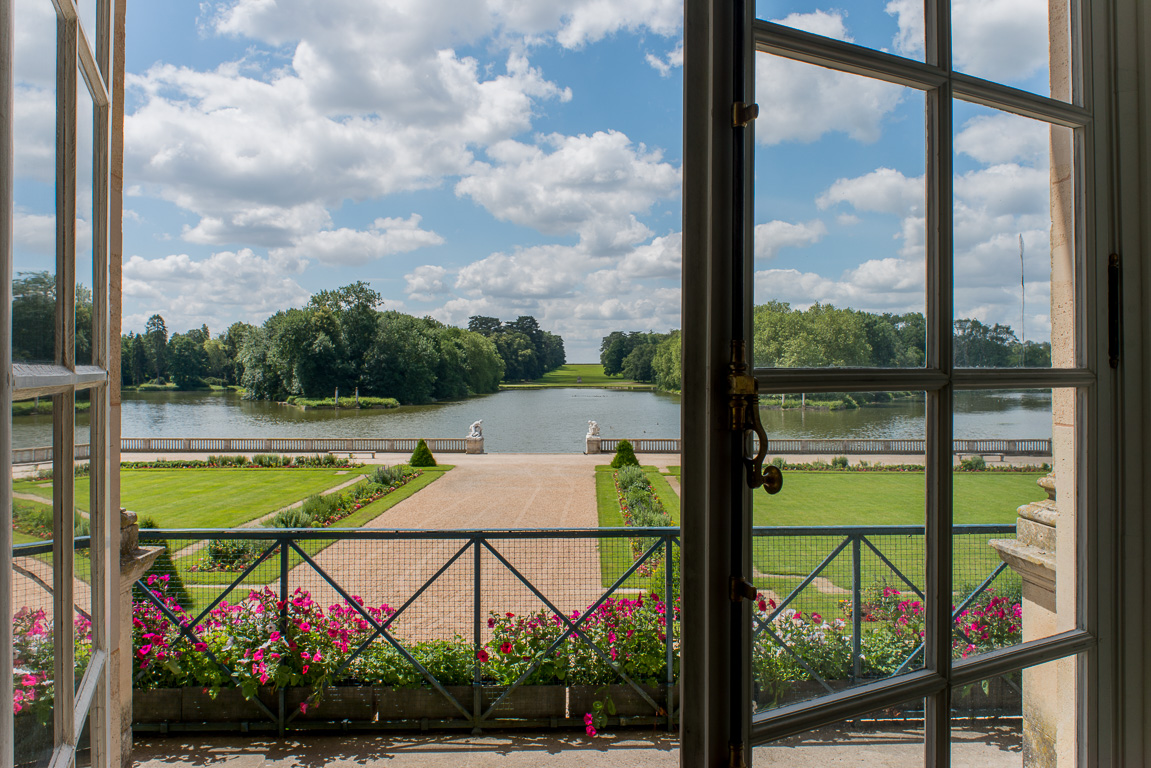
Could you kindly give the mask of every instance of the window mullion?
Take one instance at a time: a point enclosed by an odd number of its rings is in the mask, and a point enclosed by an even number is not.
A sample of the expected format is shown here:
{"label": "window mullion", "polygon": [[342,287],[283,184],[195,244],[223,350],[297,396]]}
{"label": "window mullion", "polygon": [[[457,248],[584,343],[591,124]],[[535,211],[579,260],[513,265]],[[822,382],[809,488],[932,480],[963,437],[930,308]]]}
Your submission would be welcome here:
{"label": "window mullion", "polygon": [[[925,667],[949,679],[951,662],[952,488],[952,432],[953,390],[951,380],[953,365],[952,328],[953,309],[952,90],[950,77],[941,86],[928,92],[926,124],[927,266],[926,282],[927,328],[927,366],[942,372],[946,382],[941,389],[927,394],[926,489],[926,583],[927,609]],[[947,768],[950,764],[950,688],[946,686],[926,698],[925,759],[926,768]],[[951,73],[951,10],[949,0],[926,2],[926,42],[928,62]]]}
{"label": "window mullion", "polygon": [[[73,586],[74,564],[73,534],[74,528],[74,450],[75,392],[71,389],[54,397],[53,416],[53,550],[54,734],[56,751],[72,743],[74,736],[74,693]],[[57,364],[72,371],[75,366],[75,273],[78,49],[78,19],[57,18],[57,138],[56,200],[57,246],[55,358]]]}

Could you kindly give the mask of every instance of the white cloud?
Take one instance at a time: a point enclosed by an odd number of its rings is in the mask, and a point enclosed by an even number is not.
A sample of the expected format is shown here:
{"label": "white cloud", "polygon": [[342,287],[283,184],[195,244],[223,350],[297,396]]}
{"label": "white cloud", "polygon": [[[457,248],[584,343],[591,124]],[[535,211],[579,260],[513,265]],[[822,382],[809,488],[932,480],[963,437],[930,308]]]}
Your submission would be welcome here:
{"label": "white cloud", "polygon": [[572,295],[584,273],[580,266],[586,263],[586,254],[577,246],[550,245],[526,248],[510,254],[496,253],[460,268],[455,287],[466,294],[508,299],[523,297],[534,299],[553,298]]}
{"label": "white cloud", "polygon": [[832,304],[839,307],[865,308],[870,311],[887,311],[899,313],[924,310],[924,262],[892,258],[870,259],[833,280],[814,272],[804,272],[794,269],[768,269],[755,272],[755,290],[758,301],[770,299],[790,302],[795,308],[805,308],[817,302]]}
{"label": "white cloud", "polygon": [[589,251],[601,254],[621,253],[650,236],[650,230],[636,218],[636,214],[647,211],[658,199],[675,196],[679,190],[679,170],[663,161],[659,150],[648,150],[643,144],[633,145],[625,134],[614,131],[575,136],[549,135],[543,140],[553,151],[515,141],[500,142],[487,151],[495,164],[477,164],[476,171],[456,184],[456,194],[470,197],[498,218],[551,235],[577,234]]}
{"label": "white cloud", "polygon": [[[1044,69],[1048,63],[1048,0],[952,0],[952,53],[955,68],[968,74],[1002,81],[1016,81],[1030,77]],[[886,12],[897,17],[899,31],[894,41],[895,50],[902,54],[922,58],[924,51],[924,3],[920,0],[893,0],[886,5]]]}
{"label": "white cloud", "polygon": [[444,279],[448,272],[444,267],[435,265],[422,265],[416,267],[412,272],[404,276],[406,283],[405,293],[413,300],[420,301],[432,301],[436,296],[445,293],[445,284]]}
{"label": "white cloud", "polygon": [[[896,108],[903,96],[904,88],[877,80],[850,75],[770,55],[756,55],[756,100],[760,107],[760,116],[755,122],[756,140],[762,144],[773,145],[788,141],[812,142],[830,132],[841,132],[859,142],[872,143],[879,139],[884,118]],[[841,13],[817,11],[809,14],[793,14],[781,20],[782,24],[842,40],[850,41]]]}
{"label": "white cloud", "polygon": [[[274,247],[288,245],[294,238],[330,223],[327,210],[346,199],[359,200],[439,185],[444,177],[464,173],[473,163],[472,147],[507,138],[529,128],[536,99],[566,98],[567,92],[549,82],[521,56],[508,56],[503,75],[482,75],[478,61],[443,50],[393,64],[376,90],[351,88],[337,99],[336,86],[319,80],[342,73],[297,55],[291,70],[248,75],[241,63],[228,63],[206,72],[158,64],[143,75],[129,75],[129,85],[144,102],[126,121],[126,174],[144,192],[158,195],[203,218],[185,234],[193,242],[216,244],[237,242]],[[372,66],[389,68],[387,57],[376,55]]]}
{"label": "white cloud", "polygon": [[756,262],[774,259],[783,248],[809,246],[821,240],[827,233],[826,225],[821,221],[817,219],[811,221],[795,223],[777,220],[754,226],[754,250]]}
{"label": "white cloud", "polygon": [[896,169],[882,167],[861,177],[838,179],[815,200],[821,211],[839,203],[847,203],[859,211],[883,212],[900,216],[922,211],[925,201],[924,176],[908,177]]}
{"label": "white cloud", "polygon": [[645,57],[646,62],[659,72],[661,76],[667,77],[673,68],[683,67],[683,42],[681,39],[674,48],[662,57],[648,52]]}
{"label": "white cloud", "polygon": [[650,244],[638,246],[621,260],[616,271],[625,278],[679,278],[681,273],[682,255],[682,236],[679,231],[666,236],[654,238]]}
{"label": "white cloud", "polygon": [[394,254],[410,252],[419,248],[443,244],[444,238],[434,232],[420,228],[421,217],[413,212],[408,219],[396,218],[377,218],[369,229],[364,231],[347,228],[317,231],[300,237],[291,247],[271,250],[273,256],[285,258],[308,259],[314,258],[327,265],[360,266]]}
{"label": "white cloud", "polygon": [[126,300],[125,329],[142,330],[143,322],[134,323],[133,318],[145,318],[155,312],[162,313],[170,328],[187,328],[205,323],[215,329],[237,320],[258,323],[277,311],[306,302],[310,294],[288,275],[299,271],[302,265],[269,257],[260,257],[247,248],[236,252],[220,252],[198,261],[185,254],[175,254],[155,259],[146,259],[134,254],[123,266],[123,292]]}
{"label": "white cloud", "polygon": [[1050,127],[1041,122],[1005,113],[993,115],[980,115],[968,120],[954,139],[955,149],[982,163],[993,164],[1020,162],[1033,163],[1044,162],[1050,148]]}

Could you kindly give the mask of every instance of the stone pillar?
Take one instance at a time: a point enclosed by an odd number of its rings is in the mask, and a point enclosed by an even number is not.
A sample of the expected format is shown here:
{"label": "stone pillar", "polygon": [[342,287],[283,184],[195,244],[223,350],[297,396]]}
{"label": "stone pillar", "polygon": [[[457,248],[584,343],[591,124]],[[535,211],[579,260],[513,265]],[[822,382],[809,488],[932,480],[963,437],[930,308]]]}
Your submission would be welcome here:
{"label": "stone pillar", "polygon": [[466,454],[484,454],[484,439],[482,435],[481,436],[475,437],[470,436],[466,437],[465,450]]}
{"label": "stone pillar", "polygon": [[[1057,585],[1059,512],[1057,507],[1054,475],[1048,475],[1037,482],[1048,492],[1048,498],[1019,508],[1016,539],[994,540],[988,542],[1022,579],[1022,619],[1023,641],[1045,638],[1062,631]],[[1023,768],[1053,768],[1073,765],[1074,752],[1068,754],[1069,744],[1074,745],[1075,690],[1064,687],[1075,683],[1068,676],[1068,661],[1073,674],[1074,658],[1025,669],[1022,676]]]}
{"label": "stone pillar", "polygon": [[601,437],[598,435],[590,435],[590,434],[585,437],[586,443],[585,454],[589,455],[602,453],[601,446]]}
{"label": "stone pillar", "polygon": [[112,752],[109,758],[109,765],[132,766],[132,679],[135,668],[133,661],[132,590],[133,584],[148,571],[163,551],[162,547],[140,548],[138,539],[139,531],[135,513],[120,509],[120,574],[119,595],[113,606],[113,622],[117,640],[110,654],[109,679],[112,707],[111,728]]}

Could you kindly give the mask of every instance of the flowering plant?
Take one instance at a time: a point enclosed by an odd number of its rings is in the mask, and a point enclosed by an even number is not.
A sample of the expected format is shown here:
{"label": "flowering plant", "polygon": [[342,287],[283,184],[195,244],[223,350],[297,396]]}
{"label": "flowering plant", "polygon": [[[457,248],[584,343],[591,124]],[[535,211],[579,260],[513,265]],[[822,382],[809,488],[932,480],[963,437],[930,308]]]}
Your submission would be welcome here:
{"label": "flowering plant", "polygon": [[[34,609],[24,606],[13,617],[13,701],[13,713],[35,718],[40,724],[47,725],[52,719],[54,692],[53,668],[54,664],[53,626],[44,609]],[[90,661],[92,645],[91,623],[85,616],[79,615],[74,618],[74,673],[77,680],[81,678]]]}

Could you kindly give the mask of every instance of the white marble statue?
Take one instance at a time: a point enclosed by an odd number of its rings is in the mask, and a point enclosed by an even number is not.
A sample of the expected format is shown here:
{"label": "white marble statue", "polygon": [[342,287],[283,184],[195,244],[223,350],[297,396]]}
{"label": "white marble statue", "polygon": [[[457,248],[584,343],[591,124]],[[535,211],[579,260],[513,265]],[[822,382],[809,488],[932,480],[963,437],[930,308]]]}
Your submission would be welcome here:
{"label": "white marble statue", "polygon": [[482,419],[473,423],[470,427],[470,431],[467,437],[470,438],[482,438]]}
{"label": "white marble statue", "polygon": [[597,422],[593,420],[588,420],[588,430],[587,437],[596,437],[600,435],[600,430],[599,426]]}

